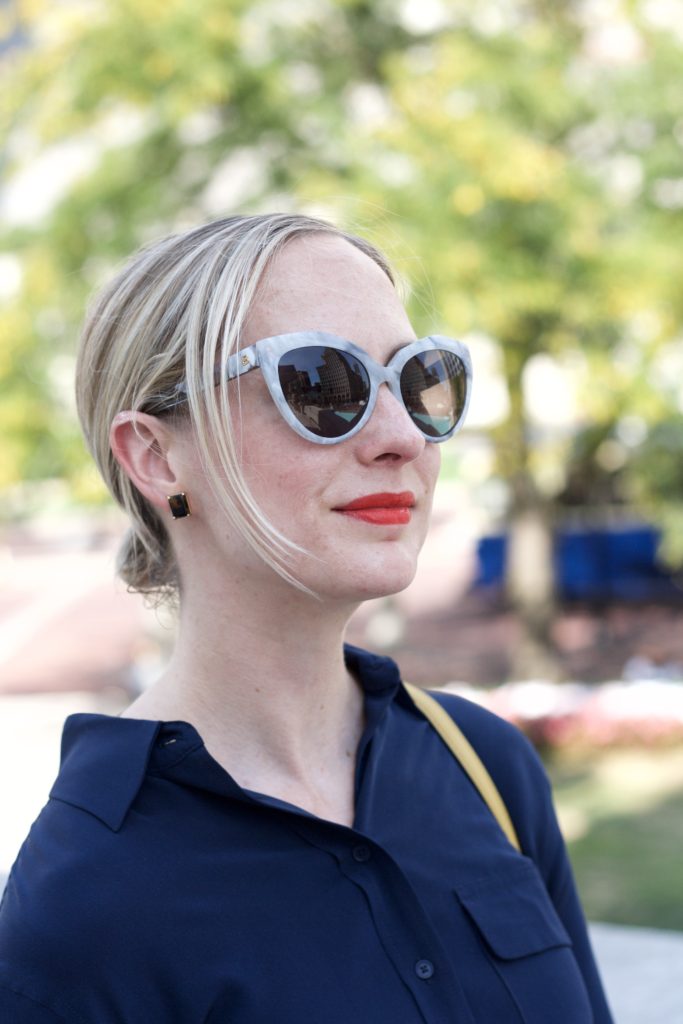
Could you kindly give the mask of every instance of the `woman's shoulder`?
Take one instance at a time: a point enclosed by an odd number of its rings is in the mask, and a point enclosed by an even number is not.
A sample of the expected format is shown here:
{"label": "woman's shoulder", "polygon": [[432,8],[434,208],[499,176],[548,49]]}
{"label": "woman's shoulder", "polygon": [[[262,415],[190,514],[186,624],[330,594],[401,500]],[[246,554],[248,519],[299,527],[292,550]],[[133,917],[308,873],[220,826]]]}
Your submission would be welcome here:
{"label": "woman's shoulder", "polygon": [[131,992],[142,986],[141,970],[154,946],[153,938],[158,932],[158,922],[154,920],[154,907],[163,907],[163,865],[157,865],[148,844],[142,842],[137,828],[116,829],[116,816],[104,807],[86,809],[87,798],[74,791],[75,804],[53,795],[34,823],[9,874],[0,908],[0,1019],[34,1024],[61,1021],[74,1023],[106,1019],[81,1002],[84,991],[98,1008],[98,1000],[119,992],[117,978],[127,978]]}
{"label": "woman's shoulder", "polygon": [[431,694],[454,720],[475,750],[495,784],[512,819],[525,852],[540,862],[547,859],[560,840],[549,781],[542,762],[534,747],[518,727],[478,704],[458,695],[436,691]]}
{"label": "woman's shoulder", "polygon": [[[97,852],[92,842],[70,844],[69,833],[75,827],[81,837],[79,816],[84,820],[89,817],[75,808],[50,800],[37,819],[21,848],[6,883],[0,908],[0,1011],[12,1014],[7,1019],[22,1021],[80,1021],[81,1017],[71,999],[81,980],[74,973],[74,965],[79,964],[79,971],[95,970],[99,959],[108,955],[102,945],[102,927],[96,923],[104,908],[111,910],[115,902],[105,877],[95,878],[99,870]],[[106,832],[105,826],[100,824],[92,832]]]}
{"label": "woman's shoulder", "polygon": [[[539,799],[546,810],[550,801],[548,780],[541,761],[532,745],[518,727],[475,702],[461,696],[440,690],[428,691],[454,720],[474,748],[498,787],[506,803],[510,801],[519,814],[526,814],[528,808],[539,809]],[[346,645],[345,652],[347,662],[359,675],[366,690],[380,689],[389,703],[398,695],[399,704],[409,703],[412,711],[417,711],[408,688],[400,685],[402,681],[400,667],[391,658]]]}
{"label": "woman's shoulder", "polygon": [[66,721],[63,733],[61,767],[46,804],[26,837],[7,880],[0,908],[0,961],[21,966],[30,973],[32,962],[40,965],[40,975],[64,976],[75,957],[81,963],[107,957],[106,934],[101,921],[106,920],[111,933],[126,923],[121,920],[122,894],[134,887],[133,861],[147,863],[141,841],[130,841],[129,829],[124,840],[121,825],[143,782],[150,747],[157,732],[153,724],[128,721],[103,715],[73,715]]}
{"label": "woman's shoulder", "polygon": [[[31,957],[36,950],[52,965],[67,959],[77,948],[80,953],[89,949],[96,955],[93,939],[101,925],[103,914],[115,925],[122,882],[130,868],[129,857],[122,858],[122,846],[115,832],[89,812],[52,797],[36,819],[15,860],[6,883],[0,908],[0,958],[10,953]],[[93,927],[90,935],[89,920]]]}
{"label": "woman's shoulder", "polygon": [[476,702],[459,695],[443,691],[430,691],[431,694],[450,715],[468,739],[491,772],[499,770],[525,770],[544,775],[541,762],[533,745],[516,725]]}

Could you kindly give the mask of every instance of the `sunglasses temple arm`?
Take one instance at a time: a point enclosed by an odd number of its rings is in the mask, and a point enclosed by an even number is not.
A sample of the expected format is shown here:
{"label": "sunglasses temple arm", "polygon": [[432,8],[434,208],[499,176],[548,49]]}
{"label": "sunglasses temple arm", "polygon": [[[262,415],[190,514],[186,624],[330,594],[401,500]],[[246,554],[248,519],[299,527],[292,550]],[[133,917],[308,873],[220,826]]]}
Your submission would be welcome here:
{"label": "sunglasses temple arm", "polygon": [[[251,346],[232,355],[228,358],[225,376],[221,372],[221,368],[217,367],[214,373],[214,384],[218,385],[223,380],[231,380],[259,366],[260,360],[255,346]],[[175,399],[164,404],[163,411],[167,411],[185,404],[188,399],[188,387],[186,381],[182,381],[175,387]]]}
{"label": "sunglasses temple arm", "polygon": [[225,374],[221,373],[221,368],[217,366],[214,376],[215,384],[219,384],[222,380],[231,380],[259,366],[260,362],[255,344],[239,351],[231,355],[227,361]]}

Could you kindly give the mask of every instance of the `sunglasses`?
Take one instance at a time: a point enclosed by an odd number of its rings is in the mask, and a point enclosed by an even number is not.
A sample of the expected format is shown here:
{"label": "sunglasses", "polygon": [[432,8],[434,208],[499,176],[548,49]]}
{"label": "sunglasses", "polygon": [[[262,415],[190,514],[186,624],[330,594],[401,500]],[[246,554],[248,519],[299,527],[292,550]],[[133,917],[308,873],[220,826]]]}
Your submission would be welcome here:
{"label": "sunglasses", "polygon": [[[271,396],[283,418],[298,435],[312,442],[325,445],[338,443],[353,436],[368,422],[375,405],[380,385],[385,382],[428,442],[442,442],[453,436],[463,423],[471,392],[471,360],[466,346],[457,340],[439,336],[432,336],[414,341],[401,348],[384,367],[376,362],[362,349],[347,340],[321,332],[301,332],[268,337],[228,357],[225,371],[217,368],[215,383],[236,378],[260,367]],[[179,393],[187,392],[184,382],[178,388]]]}

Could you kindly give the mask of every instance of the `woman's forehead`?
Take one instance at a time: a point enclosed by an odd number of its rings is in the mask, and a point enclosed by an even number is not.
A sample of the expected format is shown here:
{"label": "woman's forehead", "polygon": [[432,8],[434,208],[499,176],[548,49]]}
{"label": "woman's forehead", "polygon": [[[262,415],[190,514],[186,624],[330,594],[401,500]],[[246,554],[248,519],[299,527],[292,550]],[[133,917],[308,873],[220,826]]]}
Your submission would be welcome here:
{"label": "woman's forehead", "polygon": [[319,330],[342,336],[365,347],[371,340],[393,344],[414,337],[406,312],[391,282],[382,268],[367,255],[345,240],[332,235],[309,235],[292,240],[275,257],[258,290],[246,321],[242,344],[250,344],[264,337],[300,331]]}

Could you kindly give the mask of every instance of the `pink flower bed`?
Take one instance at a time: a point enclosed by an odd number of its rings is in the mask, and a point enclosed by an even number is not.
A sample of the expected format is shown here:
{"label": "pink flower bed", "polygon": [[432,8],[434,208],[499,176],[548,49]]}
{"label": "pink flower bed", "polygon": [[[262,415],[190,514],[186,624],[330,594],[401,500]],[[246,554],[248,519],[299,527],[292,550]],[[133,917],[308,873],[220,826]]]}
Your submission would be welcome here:
{"label": "pink flower bed", "polygon": [[683,682],[647,680],[590,685],[574,683],[562,684],[535,682],[506,684],[491,690],[483,690],[452,684],[444,688],[473,700],[518,725],[536,745],[559,748],[577,745],[604,747],[619,745],[663,745],[683,740]]}

